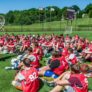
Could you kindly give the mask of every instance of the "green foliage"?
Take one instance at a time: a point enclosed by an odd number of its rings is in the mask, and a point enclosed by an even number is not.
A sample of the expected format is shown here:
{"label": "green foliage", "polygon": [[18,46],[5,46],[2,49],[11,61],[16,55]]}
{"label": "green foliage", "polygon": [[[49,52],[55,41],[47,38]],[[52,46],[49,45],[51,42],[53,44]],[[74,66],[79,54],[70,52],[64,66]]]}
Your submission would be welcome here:
{"label": "green foliage", "polygon": [[77,5],[73,5],[71,8],[75,10],[76,12],[80,11],[80,9]]}
{"label": "green foliage", "polygon": [[91,17],[92,19],[92,10],[90,10],[88,14],[90,19]]}
{"label": "green foliage", "polygon": [[77,17],[80,18],[82,18],[82,15],[85,13],[83,11],[79,11],[81,12],[77,13]]}
{"label": "green foliage", "polygon": [[62,14],[64,18],[65,19],[66,19],[67,13],[67,8],[69,7],[65,7],[63,8],[62,9]]}
{"label": "green foliage", "polygon": [[15,19],[14,12],[13,11],[9,11],[6,15],[5,19],[6,18],[7,23],[12,24],[13,24]]}
{"label": "green foliage", "polygon": [[[91,4],[87,5],[87,6],[84,10],[80,10],[80,8],[76,5],[74,5],[70,7],[63,7],[62,9],[56,6],[50,6],[46,7],[41,10],[34,8],[33,8],[26,10],[19,11],[17,10],[13,11],[9,11],[6,15],[5,13],[6,25],[29,25],[34,23],[38,23],[42,22],[41,23],[45,21],[46,22],[59,21],[63,18],[66,19],[67,11],[68,8],[73,9],[75,10],[77,14],[77,18],[82,18],[82,15],[86,13],[87,15],[88,13],[90,18],[92,14],[91,13],[92,8],[92,4]],[[51,9],[54,9],[52,12]]]}
{"label": "green foliage", "polygon": [[89,13],[90,10],[92,10],[92,4],[88,4],[90,5],[87,5],[85,9],[85,13]]}
{"label": "green foliage", "polygon": [[[49,6],[47,7],[46,7],[42,10],[40,10],[35,8],[27,9],[29,10],[18,11],[14,10],[16,11],[9,11],[6,15],[5,13],[6,23],[8,25],[10,24],[15,25],[27,25],[40,22],[47,21],[48,22],[61,20],[63,14],[64,17],[66,17],[66,13],[67,7],[65,7],[61,9],[59,7],[53,6]],[[51,11],[51,8],[55,10]]]}

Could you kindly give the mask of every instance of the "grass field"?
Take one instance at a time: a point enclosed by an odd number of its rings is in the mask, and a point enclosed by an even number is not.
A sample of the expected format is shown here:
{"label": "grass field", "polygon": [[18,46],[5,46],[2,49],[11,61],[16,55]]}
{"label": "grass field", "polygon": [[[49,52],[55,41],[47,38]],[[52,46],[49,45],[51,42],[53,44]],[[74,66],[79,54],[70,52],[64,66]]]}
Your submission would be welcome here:
{"label": "grass field", "polygon": [[[5,57],[5,59],[3,58],[0,60],[0,92],[21,92],[19,91],[14,88],[13,87],[11,84],[12,79],[13,80],[15,73],[15,71],[8,71],[4,70],[5,66],[9,66],[10,65],[10,61],[12,57],[16,57],[14,55],[10,55],[9,54],[5,55],[0,55],[2,57]],[[89,32],[85,31],[75,31],[77,32],[73,31],[73,34],[70,35],[80,34],[79,35],[81,36],[89,39],[92,40],[92,31]],[[42,32],[13,32],[15,35],[16,34],[30,34],[28,33],[35,34],[39,34],[37,33],[41,34],[45,33],[48,34],[52,34],[52,32],[44,32],[40,31]],[[49,92],[49,90],[52,89],[45,84],[43,84],[43,85],[39,92]],[[89,89],[92,90],[92,79],[89,79]],[[59,35],[60,34],[63,32],[59,31],[55,31],[54,33]],[[5,34],[5,32],[0,32],[0,36],[1,35]],[[12,32],[10,33],[8,34],[11,34]]]}
{"label": "grass field", "polygon": [[[32,31],[33,30],[44,30],[42,29],[47,30],[45,29],[49,30],[47,29],[52,30],[50,29],[55,30],[62,30],[63,32],[63,28],[64,30],[67,24],[67,21],[65,20],[61,21],[57,21],[49,22],[41,23],[37,23],[30,25],[21,25],[23,26],[19,25],[14,25],[10,26],[12,25],[5,26],[5,29],[10,31],[10,30],[14,31],[12,30],[17,31],[18,31],[21,30],[19,31],[24,30],[22,31],[28,30]],[[75,30],[81,30],[77,28],[77,27],[81,25],[81,26],[86,25],[90,25],[92,27],[92,18],[81,18],[79,19],[73,20],[72,25],[74,29],[75,27]],[[69,22],[69,24],[70,24],[70,23]],[[88,28],[88,30],[89,30],[89,29]],[[92,29],[92,28],[91,28],[91,29]]]}

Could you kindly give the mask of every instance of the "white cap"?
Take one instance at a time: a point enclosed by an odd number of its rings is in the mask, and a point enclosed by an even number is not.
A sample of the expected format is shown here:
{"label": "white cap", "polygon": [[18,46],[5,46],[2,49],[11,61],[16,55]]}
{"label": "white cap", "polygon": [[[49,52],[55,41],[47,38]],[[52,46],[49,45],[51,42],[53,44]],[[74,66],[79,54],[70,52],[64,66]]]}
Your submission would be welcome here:
{"label": "white cap", "polygon": [[34,62],[36,59],[37,58],[33,55],[29,55],[27,58]]}

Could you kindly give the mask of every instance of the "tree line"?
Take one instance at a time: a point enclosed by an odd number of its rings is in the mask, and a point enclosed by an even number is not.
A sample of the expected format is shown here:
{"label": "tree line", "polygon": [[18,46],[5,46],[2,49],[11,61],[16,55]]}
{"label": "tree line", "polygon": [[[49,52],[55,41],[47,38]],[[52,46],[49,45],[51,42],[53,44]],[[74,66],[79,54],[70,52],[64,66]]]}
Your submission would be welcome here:
{"label": "tree line", "polygon": [[7,13],[2,15],[6,16],[5,17],[6,23],[6,25],[29,25],[35,23],[45,22],[56,21],[60,21],[63,17],[65,20],[67,10],[68,8],[70,9],[74,9],[76,12],[76,17],[78,18],[82,18],[84,13],[87,17],[92,18],[92,4],[90,4],[86,6],[85,9],[81,10],[77,5],[74,5],[70,7],[63,7],[62,9],[56,6],[50,6],[43,8],[35,9],[37,8],[32,8],[27,10],[23,10],[19,11],[19,10],[10,11]]}

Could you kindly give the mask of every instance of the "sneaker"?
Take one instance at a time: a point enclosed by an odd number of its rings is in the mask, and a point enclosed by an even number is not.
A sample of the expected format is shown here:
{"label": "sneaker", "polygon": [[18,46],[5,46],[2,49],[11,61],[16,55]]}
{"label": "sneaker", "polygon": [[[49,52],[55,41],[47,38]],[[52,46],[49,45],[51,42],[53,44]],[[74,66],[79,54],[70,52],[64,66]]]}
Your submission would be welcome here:
{"label": "sneaker", "polygon": [[13,70],[15,68],[13,67],[5,67],[5,70]]}

